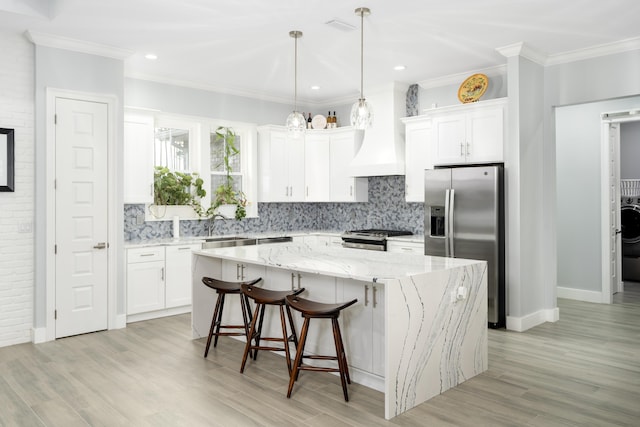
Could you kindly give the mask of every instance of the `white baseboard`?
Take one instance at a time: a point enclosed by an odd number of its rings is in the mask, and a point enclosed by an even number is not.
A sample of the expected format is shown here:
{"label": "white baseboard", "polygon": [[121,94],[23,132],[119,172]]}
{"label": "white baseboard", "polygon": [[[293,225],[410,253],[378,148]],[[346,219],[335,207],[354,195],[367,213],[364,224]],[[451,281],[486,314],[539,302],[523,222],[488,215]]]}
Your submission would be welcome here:
{"label": "white baseboard", "polygon": [[559,309],[557,308],[541,310],[522,317],[507,316],[506,324],[506,329],[518,332],[523,332],[531,328],[546,322],[555,322],[559,320]]}
{"label": "white baseboard", "polygon": [[124,314],[120,314],[116,315],[116,320],[115,325],[113,329],[117,329],[126,328],[127,320],[127,316]]}
{"label": "white baseboard", "polygon": [[126,323],[129,323],[163,317],[176,315],[181,314],[190,313],[192,310],[192,305],[177,307],[166,309],[149,312],[135,314],[126,316]]}
{"label": "white baseboard", "polygon": [[47,341],[46,335],[47,329],[45,328],[32,328],[31,333],[31,339],[34,344],[43,343]]}
{"label": "white baseboard", "polygon": [[602,292],[596,291],[591,291],[579,289],[563,287],[557,286],[557,297],[562,298],[575,300],[594,303],[602,303]]}

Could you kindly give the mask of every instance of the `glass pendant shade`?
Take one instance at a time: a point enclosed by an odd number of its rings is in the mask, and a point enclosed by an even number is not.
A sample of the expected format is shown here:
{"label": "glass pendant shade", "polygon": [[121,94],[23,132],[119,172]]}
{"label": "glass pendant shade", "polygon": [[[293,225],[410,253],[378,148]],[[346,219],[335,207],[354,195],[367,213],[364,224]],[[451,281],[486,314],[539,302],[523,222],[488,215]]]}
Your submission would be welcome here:
{"label": "glass pendant shade", "polygon": [[298,138],[305,133],[307,123],[303,115],[300,112],[294,111],[289,114],[286,120],[286,125],[287,131],[290,136],[294,138]]}
{"label": "glass pendant shade", "polygon": [[373,120],[373,110],[371,104],[366,101],[366,99],[360,99],[355,103],[353,104],[350,115],[350,121],[351,125],[356,129],[363,130],[368,128],[371,124]]}

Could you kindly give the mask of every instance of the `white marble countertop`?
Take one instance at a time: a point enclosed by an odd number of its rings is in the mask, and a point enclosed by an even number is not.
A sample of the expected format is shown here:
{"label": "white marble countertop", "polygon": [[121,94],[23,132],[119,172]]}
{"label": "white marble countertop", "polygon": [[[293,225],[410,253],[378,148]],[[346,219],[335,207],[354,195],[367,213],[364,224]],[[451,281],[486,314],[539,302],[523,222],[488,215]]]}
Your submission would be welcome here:
{"label": "white marble countertop", "polygon": [[313,246],[303,243],[291,242],[265,245],[249,246],[210,249],[194,251],[194,254],[207,257],[217,258],[304,272],[365,281],[373,281],[409,277],[462,266],[476,264],[483,261],[436,257],[420,255],[372,251],[334,247],[320,246]]}

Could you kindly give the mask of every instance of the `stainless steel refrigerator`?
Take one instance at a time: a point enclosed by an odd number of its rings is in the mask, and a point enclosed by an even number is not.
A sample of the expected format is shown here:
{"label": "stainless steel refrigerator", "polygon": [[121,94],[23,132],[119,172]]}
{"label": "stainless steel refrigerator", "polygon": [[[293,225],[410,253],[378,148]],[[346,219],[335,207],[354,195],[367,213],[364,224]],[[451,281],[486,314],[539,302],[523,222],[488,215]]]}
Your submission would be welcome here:
{"label": "stainless steel refrigerator", "polygon": [[505,299],[504,190],[504,169],[502,164],[436,167],[436,169],[425,171],[425,255],[483,260],[488,261],[488,317],[489,327],[495,328],[504,327],[506,318]]}

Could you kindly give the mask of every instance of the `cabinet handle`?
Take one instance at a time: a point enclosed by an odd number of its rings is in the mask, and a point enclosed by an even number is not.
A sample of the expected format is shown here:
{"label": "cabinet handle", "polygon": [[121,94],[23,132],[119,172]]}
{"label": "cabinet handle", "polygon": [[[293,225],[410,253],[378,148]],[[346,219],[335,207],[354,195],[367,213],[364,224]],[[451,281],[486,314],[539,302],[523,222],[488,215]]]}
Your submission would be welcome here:
{"label": "cabinet handle", "polygon": [[177,248],[177,250],[181,251],[186,250],[190,250],[190,247],[179,247],[181,248]]}
{"label": "cabinet handle", "polygon": [[142,257],[154,256],[156,254],[152,253],[143,253],[145,254],[140,254],[141,258]]}
{"label": "cabinet handle", "polygon": [[245,269],[245,265],[243,264],[241,264],[241,271],[240,276],[241,280],[245,280],[244,269]]}
{"label": "cabinet handle", "polygon": [[364,287],[364,306],[368,306],[369,302],[368,297],[368,293],[369,287],[370,286],[366,285]]}
{"label": "cabinet handle", "polygon": [[161,269],[161,281],[164,281],[165,279],[164,277],[165,273],[165,269],[163,266]]}
{"label": "cabinet handle", "polygon": [[239,273],[240,268],[240,264],[236,264],[236,280],[240,280],[240,271]]}
{"label": "cabinet handle", "polygon": [[291,273],[291,289],[292,291],[296,290],[294,288],[294,284],[295,274],[293,273]]}
{"label": "cabinet handle", "polygon": [[149,195],[152,196],[154,195],[154,184],[152,184],[154,183],[150,184],[150,191]]}
{"label": "cabinet handle", "polygon": [[460,146],[460,156],[464,156],[464,145],[461,141]]}
{"label": "cabinet handle", "polygon": [[306,186],[306,195],[308,198],[309,194],[309,188],[310,187]]}
{"label": "cabinet handle", "polygon": [[350,196],[353,196],[353,185],[351,185],[350,188]]}
{"label": "cabinet handle", "polygon": [[466,155],[469,156],[471,154],[470,149],[470,143],[467,142],[466,145]]}
{"label": "cabinet handle", "polygon": [[372,284],[372,293],[373,303],[373,307],[374,309],[377,305],[376,295],[377,289],[375,285],[376,284]]}
{"label": "cabinet handle", "polygon": [[298,290],[301,289],[301,274],[299,273],[297,274],[298,280],[298,288],[297,288]]}

